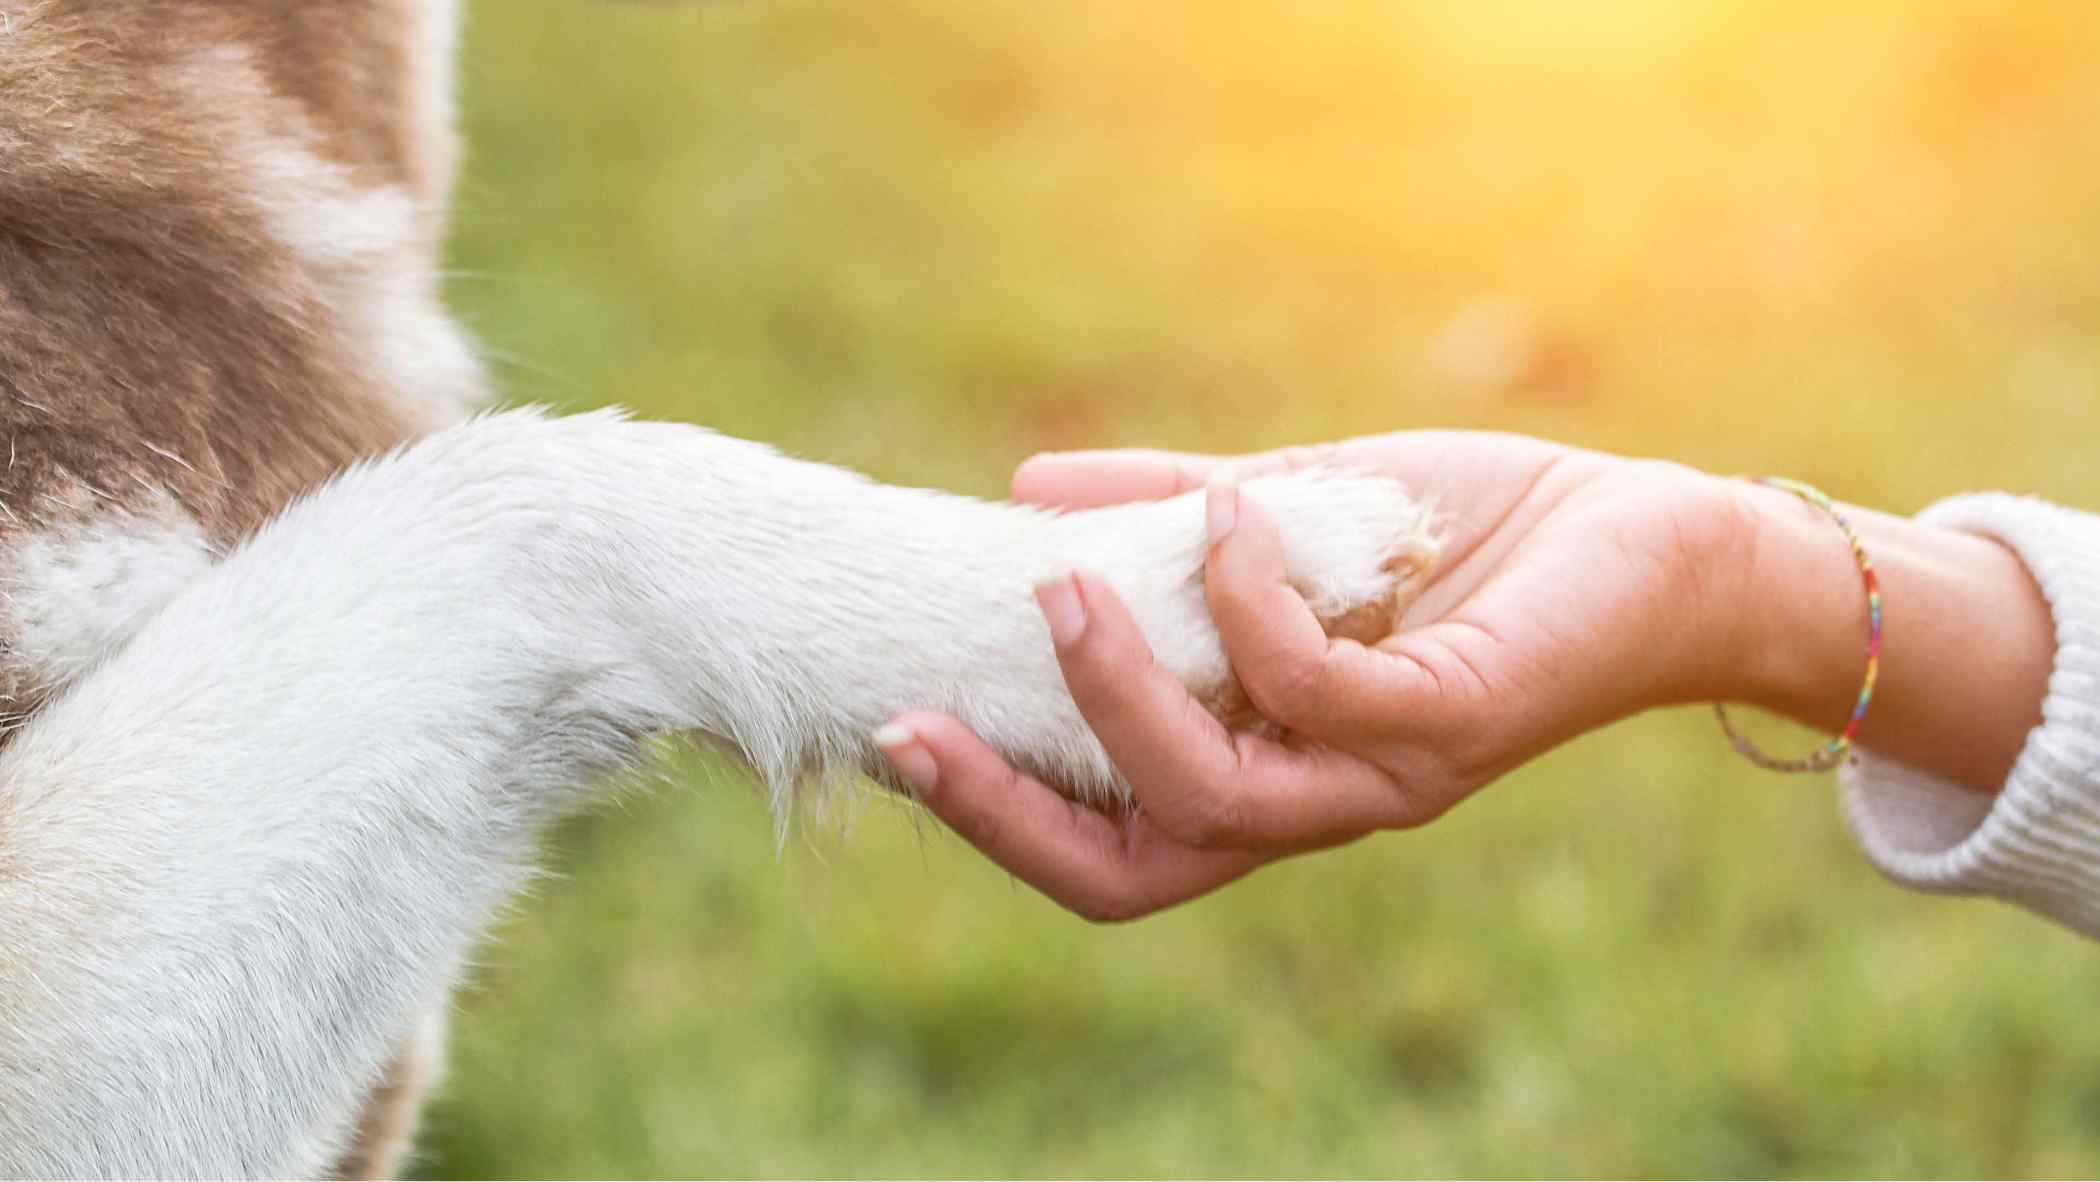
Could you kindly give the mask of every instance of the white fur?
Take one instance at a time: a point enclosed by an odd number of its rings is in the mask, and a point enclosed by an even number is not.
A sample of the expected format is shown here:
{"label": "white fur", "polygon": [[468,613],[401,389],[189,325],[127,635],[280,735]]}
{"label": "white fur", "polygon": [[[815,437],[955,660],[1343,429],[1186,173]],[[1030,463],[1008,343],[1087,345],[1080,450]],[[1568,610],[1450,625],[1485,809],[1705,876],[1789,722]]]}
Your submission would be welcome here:
{"label": "white fur", "polygon": [[421,198],[400,184],[361,185],[350,167],[324,156],[309,118],[292,104],[273,98],[248,47],[222,44],[201,52],[195,69],[199,82],[219,94],[235,87],[274,107],[275,132],[237,146],[247,173],[245,193],[269,235],[292,252],[319,283],[330,309],[356,345],[369,376],[382,383],[395,404],[418,409],[429,428],[455,422],[483,398],[482,366],[466,336],[442,308],[436,250],[443,190],[449,188],[452,163],[449,132],[426,122],[450,116],[449,42],[455,25],[448,11],[419,10],[414,18],[427,23],[426,33],[446,44],[416,43],[418,85],[442,87],[433,94],[418,90],[419,146],[423,148],[439,195]]}
{"label": "white fur", "polygon": [[444,209],[455,182],[459,157],[454,129],[456,108],[455,79],[458,44],[463,21],[458,0],[405,0],[406,18],[415,25],[409,43],[415,84],[411,89],[417,130],[415,138],[424,156],[429,203],[432,210]]}
{"label": "white fur", "polygon": [[[1131,604],[1162,661],[1195,686],[1214,684],[1226,666],[1201,602],[1202,508],[1195,497],[1064,516],[891,487],[688,426],[514,413],[472,421],[343,475],[199,577],[26,727],[0,757],[0,1047],[0,1175],[311,1175],[332,1161],[391,1052],[444,1000],[476,935],[525,873],[534,834],[653,731],[704,731],[739,747],[784,801],[793,786],[869,759],[871,728],[911,706],[952,709],[1013,759],[1095,796],[1119,790],[1113,771],[1067,697],[1030,591],[1031,582],[1075,563],[1104,570]],[[1389,481],[1302,473],[1248,485],[1284,528],[1292,577],[1329,611],[1382,599],[1394,589],[1388,562],[1423,545],[1423,515]]]}
{"label": "white fur", "polygon": [[143,511],[106,511],[76,523],[26,534],[9,560],[0,607],[0,630],[18,674],[39,689],[67,684],[112,651],[154,613],[211,565],[214,551],[195,520],[166,498],[158,497]]}
{"label": "white fur", "polygon": [[331,308],[363,350],[363,361],[400,404],[419,406],[432,426],[454,421],[482,397],[482,369],[465,335],[442,310],[429,214],[401,185],[359,187],[346,167],[323,158],[308,145],[280,139],[260,143],[247,155],[256,172],[252,195],[271,234],[301,257],[322,283]]}

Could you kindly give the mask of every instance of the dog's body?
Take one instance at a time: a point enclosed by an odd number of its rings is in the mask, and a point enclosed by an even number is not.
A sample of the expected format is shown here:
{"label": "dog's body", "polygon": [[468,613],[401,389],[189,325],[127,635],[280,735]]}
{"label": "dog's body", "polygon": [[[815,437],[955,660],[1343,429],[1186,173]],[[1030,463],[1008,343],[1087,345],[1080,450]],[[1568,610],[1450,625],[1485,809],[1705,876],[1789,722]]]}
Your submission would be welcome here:
{"label": "dog's body", "polygon": [[[1066,695],[1027,587],[1063,566],[1102,568],[1130,601],[1164,665],[1221,701],[1232,680],[1201,603],[1201,509],[1189,498],[1067,517],[880,485],[691,427],[517,413],[466,419],[484,390],[470,350],[437,301],[437,253],[452,165],[448,75],[454,16],[442,0],[0,0],[0,574],[0,680],[10,721],[0,751],[0,1175],[368,1174],[393,1168],[433,1071],[447,997],[476,933],[526,873],[534,834],[657,731],[702,731],[740,749],[775,792],[872,765],[871,729],[910,706],[953,709],[1014,761],[1084,796],[1112,797],[1120,783]],[[1256,486],[1289,535],[1292,576],[1325,619],[1389,604],[1427,551],[1422,513],[1380,480],[1300,474]]]}

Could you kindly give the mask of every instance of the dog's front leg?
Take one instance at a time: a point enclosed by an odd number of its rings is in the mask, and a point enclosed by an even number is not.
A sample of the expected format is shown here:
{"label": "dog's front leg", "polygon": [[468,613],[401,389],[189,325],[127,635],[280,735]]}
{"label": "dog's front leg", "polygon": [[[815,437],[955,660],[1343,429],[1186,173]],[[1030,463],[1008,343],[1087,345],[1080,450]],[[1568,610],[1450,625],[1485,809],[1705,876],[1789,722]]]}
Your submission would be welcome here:
{"label": "dog's front leg", "polygon": [[[477,420],[350,472],[294,507],[181,593],[19,733],[0,759],[0,1175],[311,1175],[338,1158],[363,1099],[418,1019],[441,1006],[473,938],[525,873],[534,834],[651,731],[704,730],[741,749],[779,794],[805,777],[869,759],[868,732],[899,709],[930,704],[956,710],[1016,758],[1085,790],[1110,791],[1114,777],[1070,707],[1027,590],[1033,579],[1074,562],[1108,569],[1169,661],[1196,683],[1226,675],[1199,605],[1200,510],[1179,502],[1063,518],[872,483],[690,427],[514,414]],[[1379,481],[1286,481],[1271,499],[1299,544],[1294,570],[1335,603],[1390,594],[1393,561],[1419,540],[1420,516]]]}

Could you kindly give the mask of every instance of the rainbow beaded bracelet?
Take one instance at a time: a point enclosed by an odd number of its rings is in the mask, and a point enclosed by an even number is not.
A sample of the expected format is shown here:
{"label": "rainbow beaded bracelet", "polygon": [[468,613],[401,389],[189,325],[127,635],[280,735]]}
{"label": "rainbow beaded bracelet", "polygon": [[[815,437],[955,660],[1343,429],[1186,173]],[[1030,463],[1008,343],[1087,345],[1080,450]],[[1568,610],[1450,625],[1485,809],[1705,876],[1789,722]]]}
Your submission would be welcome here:
{"label": "rainbow beaded bracelet", "polygon": [[1848,760],[1872,702],[1879,675],[1883,641],[1883,614],[1879,575],[1860,537],[1836,503],[1825,493],[1807,484],[1778,477],[1753,477],[1752,482],[1791,494],[1828,514],[1847,538],[1861,572],[1869,607],[1867,662],[1863,686],[1848,722],[1836,739],[1802,759],[1780,760],[1767,756],[1737,730],[1723,705],[1714,706],[1717,719],[1734,749],[1755,765],[1766,770],[1789,773],[1818,773],[1836,768]]}

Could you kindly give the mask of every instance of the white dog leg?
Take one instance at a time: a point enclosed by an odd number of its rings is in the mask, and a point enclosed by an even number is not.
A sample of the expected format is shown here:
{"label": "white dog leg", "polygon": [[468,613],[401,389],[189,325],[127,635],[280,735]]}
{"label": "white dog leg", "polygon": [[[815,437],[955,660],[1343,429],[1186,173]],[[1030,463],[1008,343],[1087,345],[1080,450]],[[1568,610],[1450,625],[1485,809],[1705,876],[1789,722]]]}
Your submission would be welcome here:
{"label": "white dog leg", "polygon": [[[953,709],[1011,757],[1080,793],[1111,794],[1117,780],[1066,695],[1029,585],[1068,564],[1104,569],[1123,592],[1167,665],[1201,688],[1228,675],[1200,599],[1201,507],[1194,498],[1063,516],[880,485],[698,429],[596,415],[556,421],[520,413],[475,420],[349,472],[288,510],[239,551],[201,575],[24,728],[0,757],[0,1175],[311,1175],[339,1158],[363,1102],[409,1031],[444,1002],[472,940],[525,873],[534,834],[652,731],[703,730],[741,748],[774,791],[872,759],[870,729],[910,706]],[[1325,615],[1391,599],[1398,569],[1424,546],[1422,514],[1385,480],[1303,474],[1250,484],[1287,532],[1292,575]]]}

